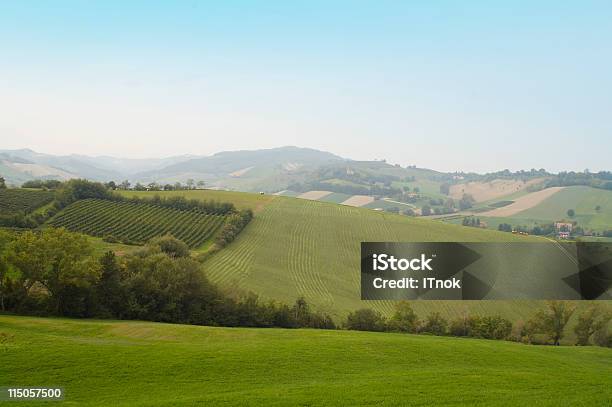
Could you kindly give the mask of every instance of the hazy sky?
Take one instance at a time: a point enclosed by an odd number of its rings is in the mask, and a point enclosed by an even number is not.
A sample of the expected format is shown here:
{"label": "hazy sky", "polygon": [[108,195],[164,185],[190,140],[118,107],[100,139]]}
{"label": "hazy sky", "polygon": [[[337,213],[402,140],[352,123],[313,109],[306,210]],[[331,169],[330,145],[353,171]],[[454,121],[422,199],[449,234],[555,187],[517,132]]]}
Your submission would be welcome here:
{"label": "hazy sky", "polygon": [[213,153],[218,151],[295,145],[326,150],[354,159],[386,158],[390,162],[447,170],[491,171],[506,168],[586,169],[612,169],[612,2],[516,1],[511,6],[485,1],[356,1],[144,2],[107,0],[98,2],[0,1],[0,148],[31,148],[40,152],[141,157]]}

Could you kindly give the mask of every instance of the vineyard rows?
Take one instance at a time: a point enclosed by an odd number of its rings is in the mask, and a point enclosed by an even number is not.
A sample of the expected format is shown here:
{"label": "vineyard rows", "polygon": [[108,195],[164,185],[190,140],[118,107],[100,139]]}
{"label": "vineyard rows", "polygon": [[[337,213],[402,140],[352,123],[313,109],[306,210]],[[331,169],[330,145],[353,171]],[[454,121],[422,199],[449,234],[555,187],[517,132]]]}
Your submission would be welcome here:
{"label": "vineyard rows", "polygon": [[168,233],[185,242],[189,247],[194,248],[200,246],[215,233],[218,228],[223,224],[225,217],[220,215],[205,214],[201,212],[171,209],[148,204],[128,202],[118,202],[95,199],[88,199],[75,202],[49,221],[50,226],[64,227],[69,230],[99,237],[112,236],[124,242],[144,243],[154,237],[164,235]]}
{"label": "vineyard rows", "polygon": [[54,197],[53,192],[41,190],[17,189],[0,189],[0,214],[30,213],[39,207],[43,206],[51,202]]}

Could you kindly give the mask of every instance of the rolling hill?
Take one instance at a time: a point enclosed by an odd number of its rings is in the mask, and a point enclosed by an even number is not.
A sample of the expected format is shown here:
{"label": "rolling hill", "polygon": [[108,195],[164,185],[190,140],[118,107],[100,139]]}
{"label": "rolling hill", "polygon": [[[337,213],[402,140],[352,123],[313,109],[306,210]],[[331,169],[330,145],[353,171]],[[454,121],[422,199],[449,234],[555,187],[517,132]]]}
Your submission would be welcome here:
{"label": "rolling hill", "polygon": [[127,321],[106,321],[24,317],[0,315],[0,375],[4,384],[12,386],[58,386],[64,389],[66,404],[87,406],[254,405],[451,405],[528,405],[537,400],[538,406],[579,405],[608,405],[612,399],[612,352],[606,348],[533,346],[508,342],[384,333],[345,331],[221,328]]}
{"label": "rolling hill", "polygon": [[276,192],[287,187],[292,180],[301,179],[304,173],[325,164],[345,161],[342,158],[330,153],[307,148],[291,147],[278,148],[248,151],[234,151],[222,152],[206,157],[199,157],[162,168],[158,170],[142,172],[134,175],[134,179],[144,182],[155,181],[161,183],[185,182],[188,178],[203,180],[210,186],[243,191],[257,191]]}
{"label": "rolling hill", "polygon": [[[190,198],[240,202],[241,207],[249,206],[256,209],[255,217],[234,242],[204,262],[204,270],[211,279],[225,288],[251,290],[265,297],[291,303],[301,294],[317,308],[329,313],[339,320],[352,310],[365,307],[371,307],[387,315],[393,312],[393,301],[360,301],[360,242],[365,241],[541,241],[537,238],[442,223],[437,221],[413,218],[336,204],[285,197],[231,192],[202,190],[186,192]],[[498,313],[512,320],[527,319],[542,303],[537,301],[518,300],[514,301],[414,301],[413,306],[419,315],[424,316],[433,311],[439,311],[447,317],[454,317],[464,312],[485,315]],[[122,192],[127,195],[150,196],[154,193]],[[182,194],[182,190],[163,194]],[[528,272],[529,267],[524,267],[522,272]]]}
{"label": "rolling hill", "polygon": [[4,176],[9,184],[20,184],[31,179],[51,179],[66,180],[76,178],[85,178],[97,181],[107,181],[114,180],[118,182],[124,179],[131,179],[136,172],[156,170],[179,162],[193,158],[193,156],[180,156],[165,158],[141,159],[128,159],[102,156],[94,157],[79,155],[56,155],[39,153],[29,149],[21,149],[17,150],[0,150],[0,175]]}
{"label": "rolling hill", "polygon": [[[566,221],[577,222],[577,226],[589,231],[600,232],[612,230],[612,191],[585,186],[569,186],[565,187],[553,187],[523,195],[508,201],[509,204],[501,207],[480,212],[474,212],[474,216],[486,222],[488,227],[496,230],[500,223],[507,223],[513,226],[523,226],[532,227],[536,225],[552,224],[557,221]],[[448,218],[451,223],[461,223],[462,217]],[[573,209],[576,213],[571,219],[568,215],[568,209]]]}
{"label": "rolling hill", "polygon": [[584,186],[573,186],[564,188],[543,201],[537,205],[516,214],[511,217],[521,218],[538,219],[549,221],[554,221],[564,219],[569,219],[567,212],[570,209],[574,209],[576,214],[572,220],[577,221],[580,226],[597,230],[608,230],[612,229],[612,191]]}
{"label": "rolling hill", "polygon": [[50,220],[47,224],[54,227],[63,227],[69,230],[107,239],[111,237],[113,241],[117,241],[144,244],[154,237],[170,234],[186,243],[191,249],[200,247],[215,234],[225,221],[225,216],[205,213],[192,210],[181,210],[140,203],[118,202],[96,199],[84,199],[72,204]]}

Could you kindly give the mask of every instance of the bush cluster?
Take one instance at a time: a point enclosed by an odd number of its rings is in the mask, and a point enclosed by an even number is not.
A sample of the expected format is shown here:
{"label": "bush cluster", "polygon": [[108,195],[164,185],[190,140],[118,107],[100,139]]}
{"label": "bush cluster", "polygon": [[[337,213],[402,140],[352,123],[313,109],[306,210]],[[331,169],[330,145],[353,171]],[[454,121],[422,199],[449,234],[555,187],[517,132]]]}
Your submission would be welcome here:
{"label": "bush cluster", "polygon": [[244,228],[253,218],[253,212],[249,209],[243,210],[235,214],[230,215],[225,224],[215,239],[215,243],[218,248],[221,248],[232,242]]}
{"label": "bush cluster", "polygon": [[[401,301],[396,306],[395,313],[388,319],[378,312],[371,309],[361,309],[350,313],[344,323],[344,327],[350,330],[399,332],[443,336],[468,337],[497,340],[509,340],[534,344],[550,344],[559,345],[565,333],[566,326],[574,311],[574,307],[564,301],[551,301],[547,303],[546,308],[539,311],[526,323],[519,321],[514,325],[508,320],[498,315],[484,316],[462,315],[450,321],[446,320],[439,312],[435,312],[420,320],[407,301]],[[612,319],[612,314],[597,305],[589,308],[580,315],[574,330],[578,345],[592,344],[602,346],[612,347],[612,336],[609,332],[609,324]]]}

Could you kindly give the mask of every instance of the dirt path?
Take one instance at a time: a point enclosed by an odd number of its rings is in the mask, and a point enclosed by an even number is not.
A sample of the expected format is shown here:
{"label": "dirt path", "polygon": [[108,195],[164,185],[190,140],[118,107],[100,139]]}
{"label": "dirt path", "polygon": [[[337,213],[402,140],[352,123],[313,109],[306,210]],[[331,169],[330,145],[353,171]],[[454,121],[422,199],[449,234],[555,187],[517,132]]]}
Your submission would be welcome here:
{"label": "dirt path", "polygon": [[563,187],[551,187],[525,195],[516,199],[512,204],[486,212],[478,213],[479,216],[502,217],[507,217],[511,216],[535,206],[556,193],[565,188]]}

